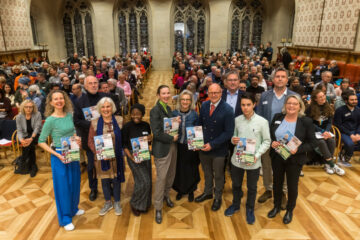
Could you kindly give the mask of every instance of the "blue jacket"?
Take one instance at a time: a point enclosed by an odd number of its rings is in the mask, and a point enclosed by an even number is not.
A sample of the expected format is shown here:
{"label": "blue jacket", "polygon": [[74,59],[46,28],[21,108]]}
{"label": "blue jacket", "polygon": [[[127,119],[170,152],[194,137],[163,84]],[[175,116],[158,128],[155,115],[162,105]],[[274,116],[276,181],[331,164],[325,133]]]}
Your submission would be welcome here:
{"label": "blue jacket", "polygon": [[[272,122],[271,116],[272,114],[272,109],[271,105],[275,94],[273,90],[274,89],[272,89],[262,93],[261,96],[259,103],[256,109],[256,113],[261,116],[268,120],[269,124]],[[289,89],[287,89],[287,93],[286,96],[291,95],[299,95]]]}
{"label": "blue jacket", "polygon": [[203,102],[200,112],[199,125],[203,126],[204,139],[204,143],[210,143],[211,151],[202,153],[209,154],[214,156],[225,157],[227,154],[229,141],[234,133],[234,125],[235,127],[233,109],[225,101],[221,100],[218,105],[213,112],[212,116],[209,116],[210,110],[210,101]]}
{"label": "blue jacket", "polygon": [[339,128],[340,132],[343,134],[350,135],[354,133],[360,133],[360,109],[356,106],[354,110],[350,111],[346,104],[345,106],[340,107],[335,111],[334,120],[334,125]]}
{"label": "blue jacket", "polygon": [[183,143],[181,144],[186,144],[187,142],[186,127],[189,127],[198,126],[199,120],[199,119],[198,115],[196,111],[192,110],[187,113],[184,114],[177,110],[175,110],[173,111],[173,115],[174,117],[179,116],[181,116],[181,123],[179,126],[179,133],[178,142]]}

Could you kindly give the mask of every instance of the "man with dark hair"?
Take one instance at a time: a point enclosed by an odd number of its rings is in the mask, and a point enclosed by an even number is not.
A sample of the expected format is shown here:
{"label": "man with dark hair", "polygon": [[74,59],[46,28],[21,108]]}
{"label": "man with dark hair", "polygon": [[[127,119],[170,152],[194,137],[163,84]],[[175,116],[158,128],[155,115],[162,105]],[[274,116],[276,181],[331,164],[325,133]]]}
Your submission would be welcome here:
{"label": "man with dark hair", "polygon": [[37,84],[42,91],[46,96],[49,93],[51,85],[47,80],[46,82],[46,75],[43,73],[41,72],[37,74],[37,80],[38,80]]}
{"label": "man with dark hair", "polygon": [[271,48],[272,43],[270,41],[268,42],[267,42],[265,51],[264,52],[262,58],[265,57],[266,57],[269,62],[272,60],[273,50],[272,46]]}
{"label": "man with dark hair", "polygon": [[[280,68],[275,71],[273,82],[273,89],[262,93],[260,100],[257,107],[257,114],[265,118],[270,124],[275,114],[280,113],[284,104],[285,98],[290,95],[297,95],[296,93],[290,90],[286,87],[288,82],[288,77],[287,72],[284,68]],[[269,150],[263,154],[261,159],[262,163],[263,179],[263,184],[265,188],[265,192],[259,197],[258,202],[263,203],[272,197],[272,168],[271,163],[270,152]],[[283,193],[281,208],[284,209],[286,208],[286,194],[287,190],[286,181],[284,181],[284,195]]]}
{"label": "man with dark hair", "polygon": [[259,84],[259,80],[260,80],[258,76],[254,75],[256,76],[252,76],[251,80],[251,84],[246,90],[246,92],[248,92],[252,94],[254,96],[256,96],[256,94],[260,94],[266,90],[261,86]]}
{"label": "man with dark hair", "polygon": [[334,125],[340,130],[341,134],[341,138],[344,145],[343,153],[340,154],[340,160],[339,164],[347,167],[351,167],[350,161],[352,156],[355,149],[359,149],[360,145],[360,108],[357,107],[358,101],[356,94],[352,91],[348,91],[346,95],[345,93],[343,96],[346,105],[340,107],[335,111],[334,120]]}

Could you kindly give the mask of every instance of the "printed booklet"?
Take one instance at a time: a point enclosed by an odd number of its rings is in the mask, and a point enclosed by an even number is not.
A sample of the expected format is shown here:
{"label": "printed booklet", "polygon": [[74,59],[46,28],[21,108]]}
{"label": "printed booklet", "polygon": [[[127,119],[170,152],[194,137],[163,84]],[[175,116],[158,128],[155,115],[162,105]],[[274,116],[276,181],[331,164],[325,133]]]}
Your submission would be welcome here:
{"label": "printed booklet", "polygon": [[291,151],[296,149],[300,146],[302,142],[295,136],[289,131],[286,132],[286,133],[280,141],[281,145],[277,148],[275,149],[277,153],[281,155],[284,160],[288,159],[291,155]]}
{"label": "printed booklet", "polygon": [[105,135],[95,136],[94,139],[95,147],[96,151],[96,155],[98,160],[108,160],[114,158],[115,158],[115,154],[111,134],[103,134]]}
{"label": "printed booklet", "polygon": [[196,126],[192,127],[187,127],[186,129],[187,139],[188,149],[191,150],[198,150],[202,149],[204,145],[204,141],[203,136],[202,126]]}
{"label": "printed booklet", "polygon": [[63,155],[65,159],[64,163],[69,163],[75,161],[80,161],[80,148],[76,141],[74,136],[70,136],[72,137],[64,137],[60,139],[61,143],[62,155]]}
{"label": "printed booklet", "polygon": [[177,116],[172,118],[164,118],[164,132],[172,136],[174,136],[178,134],[179,124]]}
{"label": "printed booklet", "polygon": [[141,137],[135,138],[130,139],[133,152],[133,157],[134,155],[135,162],[140,162],[151,159],[150,154],[147,137],[145,136]]}
{"label": "printed booklet", "polygon": [[236,147],[236,158],[239,163],[252,164],[254,164],[255,160],[255,150],[256,142],[254,139],[244,138],[240,138],[240,139]]}
{"label": "printed booklet", "polygon": [[96,119],[100,117],[100,115],[96,108],[96,106],[91,106],[93,107],[82,108],[83,113],[85,118],[85,120],[90,121]]}

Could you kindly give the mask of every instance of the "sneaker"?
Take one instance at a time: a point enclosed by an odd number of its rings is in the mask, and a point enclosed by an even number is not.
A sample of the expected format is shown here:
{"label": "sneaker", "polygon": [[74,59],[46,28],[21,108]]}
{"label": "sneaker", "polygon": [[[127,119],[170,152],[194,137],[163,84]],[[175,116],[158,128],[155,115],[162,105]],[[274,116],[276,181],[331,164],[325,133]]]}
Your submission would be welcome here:
{"label": "sneaker", "polygon": [[255,220],[254,210],[252,209],[247,208],[246,211],[246,220],[248,224],[254,224]]}
{"label": "sneaker", "polygon": [[235,205],[232,205],[226,209],[224,213],[224,215],[229,217],[233,215],[235,212],[239,211],[240,207],[236,207]]}
{"label": "sneaker", "polygon": [[334,174],[334,169],[330,167],[330,165],[329,164],[325,164],[324,166],[324,170],[329,174],[331,175]]}
{"label": "sneaker", "polygon": [[109,211],[113,208],[112,202],[110,201],[106,201],[103,208],[100,210],[99,215],[102,216],[103,216]]}
{"label": "sneaker", "polygon": [[339,161],[338,164],[344,167],[352,167],[352,164],[348,162],[344,161]]}
{"label": "sneaker", "polygon": [[73,223],[70,223],[66,225],[65,224],[64,229],[67,231],[71,231],[75,229],[75,225],[74,227]]}
{"label": "sneaker", "polygon": [[120,201],[116,202],[114,204],[115,211],[115,215],[119,216],[122,215],[122,209],[120,203]]}
{"label": "sneaker", "polygon": [[343,176],[345,173],[345,171],[341,168],[335,164],[333,170],[335,173],[341,176]]}
{"label": "sneaker", "polygon": [[301,169],[300,176],[300,177],[304,177],[304,174],[302,170]]}
{"label": "sneaker", "polygon": [[76,216],[79,216],[84,214],[86,212],[82,209],[78,209],[78,212],[77,210]]}

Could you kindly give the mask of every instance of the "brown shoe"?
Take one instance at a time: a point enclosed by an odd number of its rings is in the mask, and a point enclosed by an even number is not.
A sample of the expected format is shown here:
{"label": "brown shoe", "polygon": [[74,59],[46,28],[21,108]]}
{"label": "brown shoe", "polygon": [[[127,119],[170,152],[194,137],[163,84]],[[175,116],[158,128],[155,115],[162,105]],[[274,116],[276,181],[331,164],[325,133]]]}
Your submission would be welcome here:
{"label": "brown shoe", "polygon": [[272,191],[267,190],[258,198],[258,202],[261,203],[263,203],[267,201],[268,199],[272,198]]}
{"label": "brown shoe", "polygon": [[131,209],[134,215],[136,216],[140,216],[140,211],[131,206]]}
{"label": "brown shoe", "polygon": [[286,210],[287,202],[287,197],[285,193],[283,193],[282,197],[281,206],[281,210]]}

